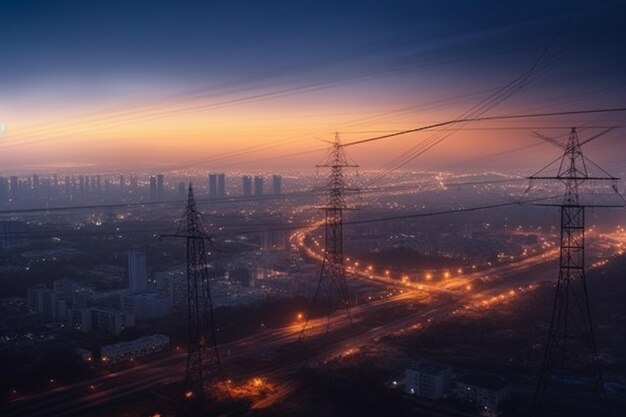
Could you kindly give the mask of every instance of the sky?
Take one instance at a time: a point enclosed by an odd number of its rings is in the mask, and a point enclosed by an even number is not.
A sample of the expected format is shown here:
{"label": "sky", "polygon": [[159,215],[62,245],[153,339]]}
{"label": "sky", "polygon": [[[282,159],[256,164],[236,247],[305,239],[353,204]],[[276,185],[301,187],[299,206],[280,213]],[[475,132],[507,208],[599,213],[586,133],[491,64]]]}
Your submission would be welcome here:
{"label": "sky", "polygon": [[[134,1],[4,0],[0,2],[0,171],[143,169],[163,170],[190,167],[227,170],[295,170],[314,165],[323,154],[324,142],[339,132],[344,142],[457,118],[465,114],[495,115],[626,106],[626,4],[622,1],[593,2],[561,1],[331,1],[238,1]],[[401,167],[411,169],[523,169],[540,165],[553,150],[532,136],[532,130],[563,138],[570,126],[582,127],[581,135],[625,123],[624,113],[599,115],[472,123],[452,132],[423,132],[350,148],[350,155],[365,169],[388,167],[413,147],[435,135],[450,134],[440,143]],[[622,129],[614,129],[592,150],[601,162],[619,168]],[[503,87],[525,75],[529,76],[509,95],[477,113],[467,112],[502,92]]]}

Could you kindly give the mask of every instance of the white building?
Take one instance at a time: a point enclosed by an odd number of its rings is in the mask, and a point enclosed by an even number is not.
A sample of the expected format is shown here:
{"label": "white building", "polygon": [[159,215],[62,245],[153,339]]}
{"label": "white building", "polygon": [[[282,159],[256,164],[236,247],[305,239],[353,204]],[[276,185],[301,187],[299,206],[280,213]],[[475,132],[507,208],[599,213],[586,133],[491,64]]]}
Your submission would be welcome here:
{"label": "white building", "polygon": [[169,296],[163,295],[156,292],[141,292],[137,293],[124,295],[121,298],[121,309],[126,313],[134,315],[136,320],[141,320],[155,318],[163,318],[169,315],[171,311],[172,302]]}
{"label": "white building", "polygon": [[140,251],[130,251],[128,254],[128,266],[129,286],[130,292],[141,292],[146,290],[148,281],[147,276],[147,266],[145,253]]}
{"label": "white building", "polygon": [[103,364],[107,365],[111,365],[133,360],[137,358],[164,351],[169,348],[170,340],[168,336],[160,334],[155,334],[130,341],[122,342],[111,345],[106,345],[101,347],[101,359]]}
{"label": "white building", "polygon": [[501,406],[503,402],[510,398],[510,388],[507,382],[495,376],[483,374],[469,374],[458,379],[454,392],[454,396],[468,405],[476,407],[482,416],[489,417],[493,417],[498,416],[501,412]]}
{"label": "white building", "polygon": [[435,363],[425,362],[419,362],[413,366],[405,369],[405,388],[406,392],[412,394],[431,399],[437,399],[441,398],[452,389],[454,375],[452,369],[447,366]]}

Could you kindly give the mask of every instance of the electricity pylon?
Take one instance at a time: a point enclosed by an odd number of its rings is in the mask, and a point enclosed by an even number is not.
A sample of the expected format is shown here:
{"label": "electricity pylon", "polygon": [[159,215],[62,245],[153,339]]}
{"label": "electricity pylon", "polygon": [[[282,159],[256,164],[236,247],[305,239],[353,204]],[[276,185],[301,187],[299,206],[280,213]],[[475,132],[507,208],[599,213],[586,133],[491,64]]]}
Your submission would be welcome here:
{"label": "electricity pylon", "polygon": [[206,234],[196,207],[192,186],[189,184],[185,215],[177,233],[172,235],[164,235],[164,237],[177,237],[186,239],[187,259],[187,302],[188,312],[187,316],[188,332],[187,360],[186,369],[186,388],[184,394],[186,415],[197,415],[202,413],[224,394],[229,395],[225,384],[216,339],[216,331],[210,285],[207,244],[212,248],[212,239]]}
{"label": "electricity pylon", "polygon": [[316,288],[307,317],[300,334],[300,339],[302,339],[313,315],[321,316],[326,315],[326,333],[330,328],[330,317],[332,312],[340,308],[344,309],[351,323],[352,319],[350,312],[350,300],[345,273],[343,242],[343,213],[347,210],[352,210],[345,201],[346,192],[356,191],[347,187],[344,172],[344,168],[355,168],[359,166],[349,162],[338,133],[337,133],[331,147],[329,155],[324,163],[315,166],[322,168],[330,168],[330,173],[326,186],[329,194],[327,204],[322,208],[325,213],[325,236],[322,263]]}
{"label": "electricity pylon", "polygon": [[[530,180],[554,180],[562,184],[565,189],[563,200],[557,204],[540,204],[560,207],[561,218],[560,257],[559,275],[557,280],[549,332],[531,411],[532,417],[547,416],[552,417],[578,415],[601,417],[609,415],[608,406],[596,346],[585,275],[585,207],[620,207],[611,205],[587,204],[582,202],[578,192],[584,183],[612,181],[612,189],[617,192],[616,181],[618,180],[583,155],[581,146],[599,137],[602,133],[580,142],[575,128],[572,128],[567,143],[563,144],[555,139],[538,134],[539,137],[563,149],[562,156],[530,178]],[[540,174],[558,162],[558,172],[556,176],[545,176]],[[600,175],[590,175],[588,169],[593,166],[601,171]]]}

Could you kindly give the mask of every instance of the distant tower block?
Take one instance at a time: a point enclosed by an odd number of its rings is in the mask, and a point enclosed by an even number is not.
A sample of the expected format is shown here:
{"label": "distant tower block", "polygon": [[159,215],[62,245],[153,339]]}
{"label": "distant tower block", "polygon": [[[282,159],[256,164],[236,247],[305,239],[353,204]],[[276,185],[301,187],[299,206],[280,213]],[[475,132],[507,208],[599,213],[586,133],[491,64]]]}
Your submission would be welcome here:
{"label": "distant tower block", "polygon": [[133,292],[141,292],[147,290],[147,266],[145,253],[141,251],[130,251],[128,254],[128,263],[129,285],[129,289]]}
{"label": "distant tower block", "polygon": [[263,189],[264,187],[264,182],[263,177],[259,176],[255,176],[254,179],[254,187],[255,195],[259,195],[257,196],[263,195],[264,191]]}
{"label": "distant tower block", "polygon": [[152,175],[149,180],[149,184],[150,200],[152,201],[156,201],[157,197],[157,183],[156,176]]}
{"label": "distant tower block", "polygon": [[184,199],[186,196],[186,186],[184,182],[179,182],[177,186],[177,198],[182,199]]}
{"label": "distant tower block", "polygon": [[251,196],[252,194],[252,179],[251,177],[246,175],[242,177],[243,196]]}
{"label": "distant tower block", "polygon": [[217,174],[209,174],[208,178],[209,188],[209,195],[212,199],[213,198],[217,196]]}
{"label": "distant tower block", "polygon": [[164,175],[158,173],[157,178],[157,183],[156,194],[157,200],[162,201],[164,198]]}
{"label": "distant tower block", "polygon": [[272,190],[274,195],[280,195],[282,192],[282,177],[279,175],[273,175],[272,180]]}
{"label": "distant tower block", "polygon": [[226,193],[225,184],[225,174],[222,173],[217,175],[217,196],[220,197],[225,197]]}

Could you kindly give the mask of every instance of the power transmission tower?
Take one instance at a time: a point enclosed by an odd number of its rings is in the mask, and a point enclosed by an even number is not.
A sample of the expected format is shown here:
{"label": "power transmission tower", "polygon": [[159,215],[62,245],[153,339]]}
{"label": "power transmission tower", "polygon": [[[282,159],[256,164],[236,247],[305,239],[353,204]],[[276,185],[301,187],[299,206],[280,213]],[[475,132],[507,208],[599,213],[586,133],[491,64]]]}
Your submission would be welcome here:
{"label": "power transmission tower", "polygon": [[[583,155],[581,146],[601,136],[605,131],[580,143],[576,128],[572,128],[567,143],[563,144],[555,139],[536,134],[541,138],[559,147],[564,151],[562,156],[530,178],[530,180],[556,180],[565,187],[564,199],[557,204],[540,204],[560,207],[561,218],[560,251],[560,266],[554,299],[549,333],[531,411],[533,417],[544,416],[549,417],[578,415],[603,417],[609,414],[593,329],[585,273],[585,207],[620,207],[613,205],[585,204],[581,199],[579,192],[583,184],[608,181],[612,183],[612,190],[617,192],[616,182],[618,178],[612,176]],[[549,167],[558,164],[557,176],[540,175]],[[591,166],[601,171],[600,175],[590,175],[588,170]]]}
{"label": "power transmission tower", "polygon": [[300,339],[303,338],[313,315],[321,316],[326,315],[327,319],[325,329],[327,333],[330,328],[330,314],[339,308],[344,309],[351,323],[350,300],[345,273],[343,243],[343,211],[354,209],[347,206],[345,199],[346,193],[357,190],[348,188],[344,174],[344,168],[355,168],[359,166],[349,162],[338,133],[337,133],[331,147],[329,155],[324,163],[315,166],[321,168],[330,168],[330,173],[326,186],[329,192],[327,204],[322,208],[325,213],[325,240],[322,263],[316,288],[306,320],[300,334]]}
{"label": "power transmission tower", "polygon": [[184,393],[185,405],[185,411],[187,415],[198,415],[205,412],[208,408],[221,400],[220,395],[225,394],[229,398],[227,388],[224,379],[216,339],[216,329],[211,295],[207,245],[212,248],[212,239],[206,234],[196,207],[192,186],[189,184],[185,215],[177,233],[172,235],[166,235],[162,237],[177,237],[186,239],[187,261],[187,274],[188,338],[186,374],[186,388]]}

